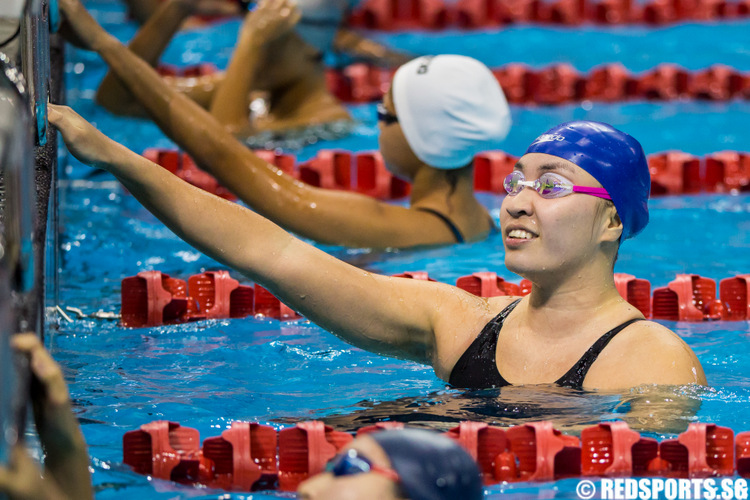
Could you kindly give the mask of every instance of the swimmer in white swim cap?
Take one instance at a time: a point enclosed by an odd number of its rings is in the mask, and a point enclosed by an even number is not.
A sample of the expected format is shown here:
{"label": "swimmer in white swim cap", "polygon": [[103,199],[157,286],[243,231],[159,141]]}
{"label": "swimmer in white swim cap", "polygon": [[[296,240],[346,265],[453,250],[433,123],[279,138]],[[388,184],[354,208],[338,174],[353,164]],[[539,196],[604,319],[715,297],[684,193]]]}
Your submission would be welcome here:
{"label": "swimmer in white swim cap", "polygon": [[510,128],[510,111],[501,88],[490,70],[480,62],[465,56],[443,55],[415,59],[399,69],[380,109],[380,147],[387,166],[397,175],[412,183],[411,204],[407,207],[384,203],[358,193],[319,189],[301,183],[268,164],[239,143],[208,114],[165,84],[151,68],[101,29],[76,0],[61,3],[71,25],[97,49],[121,81],[141,102],[164,132],[193,157],[199,166],[210,173],[248,205],[271,220],[297,234],[327,244],[381,248],[447,244],[481,240],[496,229],[491,217],[475,196],[473,188],[473,156],[480,152],[498,148]]}

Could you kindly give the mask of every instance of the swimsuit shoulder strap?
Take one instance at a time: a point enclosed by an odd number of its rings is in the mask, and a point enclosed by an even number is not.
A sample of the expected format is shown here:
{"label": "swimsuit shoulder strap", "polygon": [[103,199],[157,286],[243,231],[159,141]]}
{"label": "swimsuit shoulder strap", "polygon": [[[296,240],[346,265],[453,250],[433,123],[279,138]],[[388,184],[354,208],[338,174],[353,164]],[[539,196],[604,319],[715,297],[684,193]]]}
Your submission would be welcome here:
{"label": "swimsuit shoulder strap", "polygon": [[468,388],[479,388],[500,387],[510,385],[497,370],[496,351],[499,333],[506,318],[522,299],[518,299],[504,308],[498,315],[485,325],[483,329],[469,347],[458,360],[449,377],[449,383],[455,387]]}
{"label": "swimsuit shoulder strap", "polygon": [[559,379],[555,383],[560,386],[576,388],[582,388],[584,380],[589,370],[598,357],[611,340],[620,332],[632,323],[643,320],[643,318],[634,318],[623,323],[617,326],[600,337],[584,354],[574,366]]}
{"label": "swimsuit shoulder strap", "polygon": [[416,207],[416,211],[417,210],[429,213],[434,215],[443,221],[444,224],[446,225],[453,235],[457,243],[464,243],[465,239],[460,231],[456,225],[445,215],[433,209],[425,207]]}

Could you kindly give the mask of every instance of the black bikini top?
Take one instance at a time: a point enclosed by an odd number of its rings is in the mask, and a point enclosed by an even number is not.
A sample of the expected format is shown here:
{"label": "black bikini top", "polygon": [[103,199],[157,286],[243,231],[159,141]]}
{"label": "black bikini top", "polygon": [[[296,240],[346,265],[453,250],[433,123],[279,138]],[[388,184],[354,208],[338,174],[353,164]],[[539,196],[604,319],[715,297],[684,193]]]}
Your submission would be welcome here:
{"label": "black bikini top", "polygon": [[[456,225],[445,215],[433,209],[425,207],[416,207],[417,210],[429,213],[434,215],[440,219],[452,233],[457,243],[464,243],[466,240]],[[489,216],[490,226],[490,232],[493,233],[499,231],[491,215]]]}
{"label": "black bikini top", "polygon": [[[496,353],[499,334],[505,320],[521,299],[519,299],[509,305],[487,324],[469,347],[463,354],[454,367],[449,378],[449,383],[455,387],[480,389],[507,386],[511,384],[505,380],[497,368]],[[631,324],[643,318],[634,318],[623,323],[604,334],[590,347],[573,367],[555,382],[556,385],[580,389],[589,370],[598,357],[614,336]]]}

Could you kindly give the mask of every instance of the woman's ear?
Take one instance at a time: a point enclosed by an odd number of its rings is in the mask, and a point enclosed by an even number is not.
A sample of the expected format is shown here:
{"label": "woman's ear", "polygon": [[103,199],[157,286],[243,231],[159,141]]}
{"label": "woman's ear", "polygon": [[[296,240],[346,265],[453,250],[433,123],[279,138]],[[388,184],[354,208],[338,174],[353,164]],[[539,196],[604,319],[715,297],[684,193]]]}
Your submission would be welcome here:
{"label": "woman's ear", "polygon": [[623,225],[618,213],[613,205],[607,207],[606,216],[607,225],[605,229],[604,236],[604,241],[618,241],[622,235],[623,229]]}

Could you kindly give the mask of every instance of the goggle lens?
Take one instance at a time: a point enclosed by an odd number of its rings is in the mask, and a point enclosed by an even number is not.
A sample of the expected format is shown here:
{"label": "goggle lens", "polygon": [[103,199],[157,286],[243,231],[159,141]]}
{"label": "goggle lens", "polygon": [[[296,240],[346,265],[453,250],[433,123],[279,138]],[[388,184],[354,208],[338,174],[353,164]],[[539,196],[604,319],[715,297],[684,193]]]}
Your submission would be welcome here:
{"label": "goggle lens", "polygon": [[383,476],[393,481],[398,483],[400,479],[397,472],[392,469],[374,465],[366,457],[359,455],[356,449],[352,448],[337,456],[327,463],[325,470],[337,477],[353,475],[372,472]]}
{"label": "goggle lens", "polygon": [[504,186],[508,194],[515,195],[519,193],[523,187],[519,182],[524,180],[523,174],[517,171],[514,171],[505,178],[504,182]]}
{"label": "goggle lens", "polygon": [[572,193],[572,185],[567,185],[560,179],[548,173],[544,173],[536,182],[536,189],[542,197],[548,198],[552,198]]}
{"label": "goggle lens", "polygon": [[371,468],[370,462],[366,459],[358,455],[355,450],[349,450],[348,452],[338,456],[331,460],[326,466],[326,471],[330,472],[335,476],[345,476],[369,472]]}

